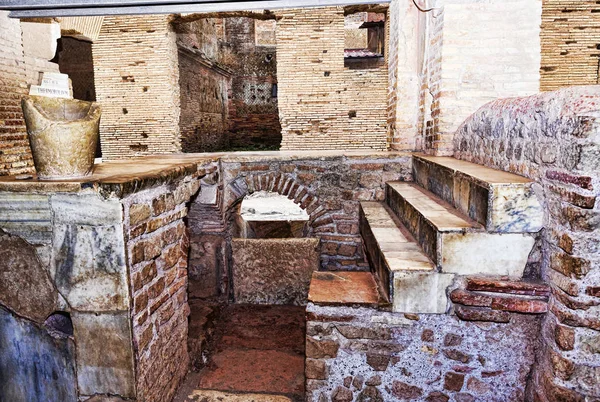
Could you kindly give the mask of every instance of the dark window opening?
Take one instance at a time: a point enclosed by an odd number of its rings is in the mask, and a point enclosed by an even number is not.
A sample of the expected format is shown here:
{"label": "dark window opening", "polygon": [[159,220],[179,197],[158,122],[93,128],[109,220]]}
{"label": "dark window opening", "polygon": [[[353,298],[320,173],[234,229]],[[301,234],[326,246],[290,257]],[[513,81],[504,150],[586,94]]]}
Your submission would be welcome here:
{"label": "dark window opening", "polygon": [[344,58],[346,67],[352,69],[375,68],[381,66],[384,60],[385,48],[385,13],[380,13],[364,11],[351,14],[345,16],[345,45]]}

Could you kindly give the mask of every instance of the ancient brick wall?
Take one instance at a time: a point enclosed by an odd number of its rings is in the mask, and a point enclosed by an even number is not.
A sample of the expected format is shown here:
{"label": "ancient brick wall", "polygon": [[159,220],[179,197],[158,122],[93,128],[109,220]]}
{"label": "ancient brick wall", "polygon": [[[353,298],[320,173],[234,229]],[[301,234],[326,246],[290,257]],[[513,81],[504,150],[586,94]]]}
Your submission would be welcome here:
{"label": "ancient brick wall", "polygon": [[189,359],[187,347],[188,324],[187,319],[189,312],[187,289],[188,282],[187,269],[187,258],[189,250],[189,239],[184,219],[187,214],[187,203],[192,195],[199,191],[200,181],[193,177],[189,177],[171,186],[162,186],[139,192],[124,199],[125,223],[127,238],[126,244],[130,269],[130,283],[133,302],[131,313],[137,375],[137,397],[144,401],[170,401],[187,371]]}
{"label": "ancient brick wall", "polygon": [[281,18],[277,23],[277,63],[279,95],[278,99],[280,118],[282,126],[282,149],[386,149],[387,119],[388,72],[386,67],[361,70],[344,69],[344,13],[342,7],[285,10],[280,13]]}
{"label": "ancient brick wall", "polygon": [[33,162],[20,105],[21,97],[27,93],[26,77],[20,25],[18,20],[9,19],[7,12],[1,11],[0,16],[0,66],[0,175],[18,174],[33,171]]}
{"label": "ancient brick wall", "polygon": [[507,1],[493,0],[488,2],[441,0],[432,5],[436,8],[427,14],[425,54],[425,69],[421,92],[421,132],[425,132],[424,147],[435,154],[452,154],[452,135],[463,120],[485,103],[493,99],[534,94],[539,90],[541,0],[523,2],[516,0]]}
{"label": "ancient brick wall", "polygon": [[223,25],[223,19],[207,18],[191,22],[174,24],[174,28],[177,34],[177,41],[179,57],[179,69],[180,103],[181,111],[179,124],[183,152],[201,152],[222,151],[229,147],[228,94],[231,87],[231,71],[222,63],[223,57],[220,44],[224,38]]}
{"label": "ancient brick wall", "polygon": [[306,361],[306,383],[307,401],[331,400],[336,401],[368,400],[383,401],[421,400],[426,401],[524,401],[528,377],[534,360],[536,336],[539,329],[539,318],[516,314],[510,323],[465,322],[448,315],[424,314],[398,314],[365,308],[337,307],[323,307],[309,304],[307,308]]}
{"label": "ancient brick wall", "polygon": [[[274,37],[275,31],[274,20],[262,21],[244,17],[225,19],[226,44],[224,50],[226,54],[225,62],[233,71],[233,76],[229,108],[230,145],[235,148],[242,148],[252,146],[263,146],[278,147],[281,141],[281,126],[279,121],[278,104],[278,99],[272,95],[272,87],[277,84],[277,61],[275,44],[271,40],[270,34]],[[257,32],[255,23],[262,23],[263,29]],[[265,25],[271,23],[271,27]]]}
{"label": "ancient brick wall", "polygon": [[388,144],[391,149],[398,150],[409,150],[422,149],[422,144],[418,142],[419,138],[417,134],[418,126],[420,90],[420,80],[419,74],[422,64],[419,60],[423,50],[419,48],[419,23],[423,16],[412,3],[394,0],[390,4],[386,20],[388,25],[386,41],[388,48],[386,55],[389,73],[387,118],[388,128]]}
{"label": "ancient brick wall", "polygon": [[571,85],[587,85],[600,83],[599,78],[600,56],[600,14],[598,14],[598,2],[594,0],[543,0],[542,24],[541,33],[542,60],[541,65],[541,90],[548,91]]}
{"label": "ancient brick wall", "polygon": [[180,132],[183,152],[202,152],[221,151],[227,149],[229,145],[228,122],[228,91],[231,79],[229,73],[202,60],[201,55],[190,49],[179,47],[179,64],[181,104],[180,125]]}
{"label": "ancient brick wall", "polygon": [[107,160],[127,158],[138,155],[169,153],[182,151],[179,129],[180,100],[179,96],[177,51],[175,34],[171,29],[167,16],[150,16],[136,17],[127,16],[123,17],[105,17],[98,39],[92,46],[97,99],[103,110],[100,129],[103,158]]}
{"label": "ancient brick wall", "polygon": [[545,200],[546,214],[543,235],[542,277],[552,286],[550,309],[543,322],[541,340],[542,346],[538,354],[533,388],[537,394],[537,400],[556,400],[581,401],[600,397],[600,389],[597,379],[600,362],[598,353],[600,292],[598,286],[600,267],[598,248],[598,230],[600,223],[600,210],[597,199],[600,194],[598,186],[600,167],[598,134],[600,130],[600,89],[596,86],[574,87],[525,98],[500,100],[489,103],[468,119],[457,132],[454,140],[456,157],[529,177],[537,182],[537,191]]}

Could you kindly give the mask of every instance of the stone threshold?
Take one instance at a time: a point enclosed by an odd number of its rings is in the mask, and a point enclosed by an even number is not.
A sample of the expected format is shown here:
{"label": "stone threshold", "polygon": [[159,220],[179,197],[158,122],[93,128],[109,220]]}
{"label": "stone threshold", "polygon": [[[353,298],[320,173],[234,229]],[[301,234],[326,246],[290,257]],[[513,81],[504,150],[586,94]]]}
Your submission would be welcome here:
{"label": "stone threshold", "polygon": [[58,192],[77,192],[87,189],[93,189],[104,194],[112,194],[120,197],[152,186],[169,183],[186,176],[198,174],[200,177],[211,172],[203,168],[212,165],[213,171],[215,163],[263,163],[311,159],[328,160],[337,160],[342,158],[353,159],[364,159],[366,164],[371,159],[379,159],[394,158],[411,155],[411,153],[386,151],[338,151],[317,150],[313,151],[275,151],[168,154],[153,155],[129,159],[109,161],[95,165],[92,175],[81,178],[65,180],[40,180],[34,175],[31,179],[18,180],[16,176],[0,176],[0,191],[11,192],[51,193]]}

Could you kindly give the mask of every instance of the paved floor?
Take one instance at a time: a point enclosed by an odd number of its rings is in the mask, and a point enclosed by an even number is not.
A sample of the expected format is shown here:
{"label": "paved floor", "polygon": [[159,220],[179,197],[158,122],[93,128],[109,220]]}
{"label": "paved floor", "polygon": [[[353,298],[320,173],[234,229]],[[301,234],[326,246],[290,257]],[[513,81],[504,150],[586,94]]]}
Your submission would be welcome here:
{"label": "paved floor", "polygon": [[[194,401],[210,402],[214,401],[259,402],[291,402],[302,401],[304,397],[304,365],[305,313],[303,307],[285,306],[265,306],[231,305],[222,308],[215,320],[212,339],[209,343],[207,365],[198,373],[190,373],[177,397],[175,402]],[[194,326],[194,319],[204,320],[203,316],[196,319],[192,311],[191,326]]]}

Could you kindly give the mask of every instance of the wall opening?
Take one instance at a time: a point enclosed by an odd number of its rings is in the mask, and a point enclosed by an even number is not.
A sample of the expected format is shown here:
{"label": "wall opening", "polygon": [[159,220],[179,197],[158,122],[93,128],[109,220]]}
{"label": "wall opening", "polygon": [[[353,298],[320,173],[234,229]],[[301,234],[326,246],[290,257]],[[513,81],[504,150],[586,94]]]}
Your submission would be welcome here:
{"label": "wall opening", "polygon": [[[67,74],[71,80],[74,98],[86,101],[96,101],[96,93],[95,86],[94,69],[92,53],[92,42],[86,39],[64,36],[57,40],[57,49],[55,58],[52,60],[58,64],[60,73]],[[96,157],[102,157],[101,146],[101,141],[97,142]]]}
{"label": "wall opening", "polygon": [[344,22],[344,66],[348,68],[355,69],[377,68],[385,65],[385,49],[386,43],[385,38],[386,12],[381,12],[359,11],[354,13],[345,15]]}
{"label": "wall opening", "polygon": [[307,212],[287,197],[280,194],[266,191],[259,191],[245,197],[241,203],[240,214],[242,224],[240,237],[245,238],[297,238],[306,236],[308,229],[308,222],[310,218]]}
{"label": "wall opening", "polygon": [[263,19],[265,14],[243,12],[223,14],[210,18],[190,18],[174,21],[174,28],[177,35],[181,104],[180,127],[183,152],[237,151],[244,150],[274,150],[279,148],[281,141],[281,127],[279,120],[277,96],[276,49],[275,35],[276,23],[275,19]]}

